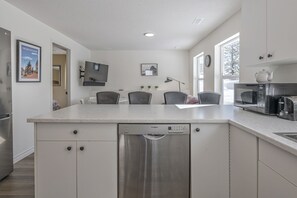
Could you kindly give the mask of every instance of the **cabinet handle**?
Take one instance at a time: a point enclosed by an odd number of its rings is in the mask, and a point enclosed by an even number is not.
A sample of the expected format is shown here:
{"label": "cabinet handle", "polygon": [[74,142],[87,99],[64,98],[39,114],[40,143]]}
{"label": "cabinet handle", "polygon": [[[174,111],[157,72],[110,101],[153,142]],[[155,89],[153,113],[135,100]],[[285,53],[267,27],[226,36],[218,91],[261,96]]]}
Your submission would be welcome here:
{"label": "cabinet handle", "polygon": [[85,148],[82,146],[78,149],[80,149],[80,151],[84,151]]}
{"label": "cabinet handle", "polygon": [[268,58],[272,58],[274,56],[272,54],[268,54],[267,56]]}
{"label": "cabinet handle", "polygon": [[196,128],[195,130],[196,132],[200,132],[200,128]]}
{"label": "cabinet handle", "polygon": [[259,56],[259,60],[263,60],[265,58],[263,56]]}
{"label": "cabinet handle", "polygon": [[75,130],[73,132],[74,135],[78,134],[78,132],[79,131]]}
{"label": "cabinet handle", "polygon": [[71,151],[72,149],[71,145],[70,147],[69,145],[67,148],[68,151]]}

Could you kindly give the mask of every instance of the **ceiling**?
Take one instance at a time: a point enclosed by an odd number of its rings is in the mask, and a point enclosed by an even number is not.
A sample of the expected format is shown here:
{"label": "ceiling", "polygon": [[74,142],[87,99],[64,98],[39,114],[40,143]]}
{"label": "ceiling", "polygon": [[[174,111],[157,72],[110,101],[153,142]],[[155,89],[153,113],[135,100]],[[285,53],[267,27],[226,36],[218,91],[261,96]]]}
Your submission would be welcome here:
{"label": "ceiling", "polygon": [[[24,0],[5,0],[9,3],[15,6],[48,25],[68,36],[91,50],[171,50],[175,49],[180,50],[186,50],[190,49],[219,25],[238,11],[240,7],[241,0]],[[146,32],[154,32],[155,36],[151,38],[142,36]],[[203,21],[199,24],[200,18]],[[193,23],[195,20],[198,24]]]}

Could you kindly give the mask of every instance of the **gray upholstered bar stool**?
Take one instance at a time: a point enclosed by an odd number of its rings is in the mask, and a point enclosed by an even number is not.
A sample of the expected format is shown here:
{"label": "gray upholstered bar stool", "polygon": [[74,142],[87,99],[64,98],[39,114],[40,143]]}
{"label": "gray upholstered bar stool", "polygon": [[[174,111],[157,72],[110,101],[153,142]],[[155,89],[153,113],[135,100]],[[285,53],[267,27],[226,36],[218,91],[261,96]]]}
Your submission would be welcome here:
{"label": "gray upholstered bar stool", "polygon": [[109,91],[105,91],[103,92],[97,92],[96,94],[97,104],[118,104],[119,102],[120,94],[116,92]]}
{"label": "gray upholstered bar stool", "polygon": [[171,91],[169,92],[165,92],[164,95],[165,104],[186,104],[187,100],[187,94],[186,94],[182,92]]}
{"label": "gray upholstered bar stool", "polygon": [[150,104],[151,102],[152,94],[147,92],[137,91],[133,92],[128,93],[129,103],[130,104]]}
{"label": "gray upholstered bar stool", "polygon": [[200,104],[219,104],[220,102],[220,100],[221,94],[214,92],[199,92],[198,95],[198,99]]}

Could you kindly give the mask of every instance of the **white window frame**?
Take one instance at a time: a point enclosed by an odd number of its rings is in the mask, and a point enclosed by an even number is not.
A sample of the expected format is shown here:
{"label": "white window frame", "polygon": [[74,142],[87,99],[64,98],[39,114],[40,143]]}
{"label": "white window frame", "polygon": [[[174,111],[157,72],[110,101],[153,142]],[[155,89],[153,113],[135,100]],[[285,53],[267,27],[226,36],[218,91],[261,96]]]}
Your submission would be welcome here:
{"label": "white window frame", "polygon": [[[200,77],[199,74],[200,73],[198,63],[199,59],[202,58],[203,62],[203,66],[204,64],[204,52],[202,52],[200,53],[193,58],[193,95],[197,96],[198,92],[204,91],[202,90],[200,90],[200,82],[202,79],[203,83],[203,87],[204,85],[204,83],[205,73],[203,69],[203,78]],[[204,89],[204,87],[202,88]]]}
{"label": "white window frame", "polygon": [[225,104],[224,98],[224,83],[223,85],[224,80],[228,79],[231,80],[239,80],[239,74],[235,76],[233,75],[225,75],[223,74],[224,68],[223,69],[224,65],[222,64],[223,56],[222,49],[224,46],[229,44],[233,42],[238,39],[240,43],[240,33],[238,33],[228,38],[220,43],[216,46],[218,50],[219,54],[219,62],[220,80],[220,91],[222,95],[221,100],[222,100],[222,104]]}

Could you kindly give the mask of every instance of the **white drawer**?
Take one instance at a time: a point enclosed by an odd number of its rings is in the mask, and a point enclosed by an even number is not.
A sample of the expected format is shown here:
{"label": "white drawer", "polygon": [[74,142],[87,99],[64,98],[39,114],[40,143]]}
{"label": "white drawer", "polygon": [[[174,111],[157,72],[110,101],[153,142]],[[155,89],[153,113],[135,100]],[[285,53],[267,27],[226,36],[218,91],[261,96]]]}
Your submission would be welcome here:
{"label": "white drawer", "polygon": [[[117,141],[117,125],[115,124],[77,124],[75,123],[71,124],[49,123],[37,123],[36,128],[36,134],[37,140],[92,140],[113,141]],[[77,132],[75,135],[75,131]]]}
{"label": "white drawer", "polygon": [[297,196],[297,187],[280,175],[267,166],[261,162],[258,162],[259,166],[258,193],[258,198],[296,198]]}
{"label": "white drawer", "polygon": [[265,141],[261,140],[259,142],[259,160],[266,165],[285,178],[296,186],[297,186],[297,156],[294,155],[285,151],[285,150],[279,148]]}

